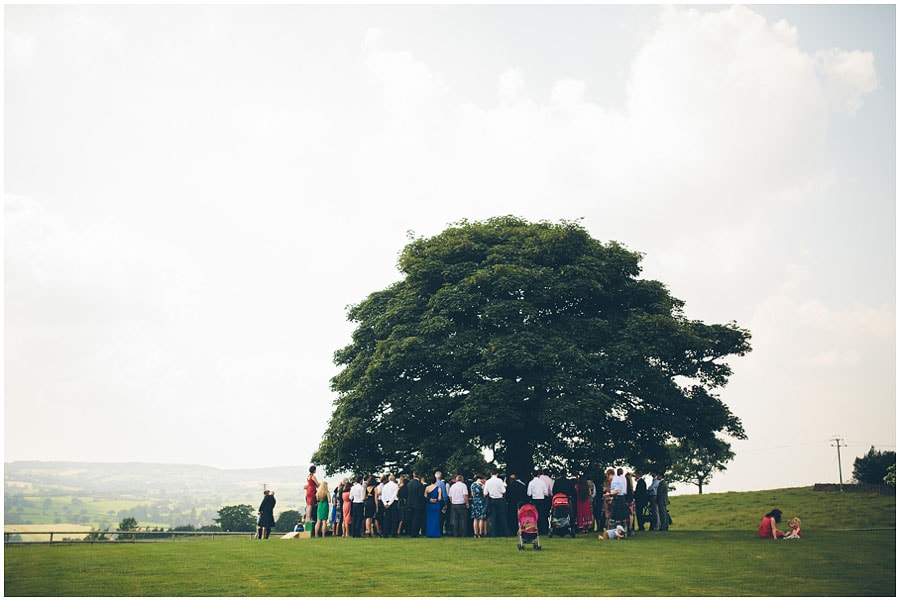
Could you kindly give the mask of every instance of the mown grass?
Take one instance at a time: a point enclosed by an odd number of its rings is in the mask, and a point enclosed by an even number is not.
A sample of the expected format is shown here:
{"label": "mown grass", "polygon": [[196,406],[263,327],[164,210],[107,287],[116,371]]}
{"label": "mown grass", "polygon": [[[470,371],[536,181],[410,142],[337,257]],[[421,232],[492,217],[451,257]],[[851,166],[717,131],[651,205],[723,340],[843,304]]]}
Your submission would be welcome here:
{"label": "mown grass", "polygon": [[[254,541],[247,538],[188,540],[118,544],[15,545],[5,548],[5,596],[558,596],[894,596],[896,591],[896,542],[894,530],[840,530],[846,528],[888,527],[896,517],[893,497],[815,492],[805,488],[780,491],[673,497],[674,529],[668,532],[646,532],[624,541],[600,541],[594,536],[540,538],[544,551],[517,551],[516,539],[319,539]],[[803,541],[760,540],[756,535],[758,520],[772,505],[805,518]]]}
{"label": "mown grass", "polygon": [[154,543],[8,547],[5,554],[5,594],[11,596],[310,596],[584,596],[893,596],[895,592],[895,541],[893,531],[817,532],[800,541],[768,541],[747,532],[673,532],[649,533],[623,541],[601,541],[585,535],[576,539],[543,537],[543,551],[517,551],[515,539],[321,539],[253,541],[245,538]]}

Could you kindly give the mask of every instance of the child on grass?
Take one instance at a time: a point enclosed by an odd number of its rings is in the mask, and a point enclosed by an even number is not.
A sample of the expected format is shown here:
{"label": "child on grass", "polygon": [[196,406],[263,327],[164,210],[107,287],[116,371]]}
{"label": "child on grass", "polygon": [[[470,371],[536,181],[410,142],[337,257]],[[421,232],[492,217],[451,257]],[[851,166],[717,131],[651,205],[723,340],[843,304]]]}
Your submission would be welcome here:
{"label": "child on grass", "polygon": [[792,531],[784,536],[784,539],[802,539],[801,527],[801,521],[798,517],[794,517],[788,524]]}

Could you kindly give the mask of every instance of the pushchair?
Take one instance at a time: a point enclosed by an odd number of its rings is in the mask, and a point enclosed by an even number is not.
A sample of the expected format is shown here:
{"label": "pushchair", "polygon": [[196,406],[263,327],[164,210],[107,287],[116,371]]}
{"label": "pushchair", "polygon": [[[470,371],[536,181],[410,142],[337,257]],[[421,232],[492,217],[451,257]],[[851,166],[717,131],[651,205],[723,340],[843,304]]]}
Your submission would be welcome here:
{"label": "pushchair", "polygon": [[534,550],[541,550],[538,528],[538,523],[539,515],[535,506],[531,504],[522,504],[519,509],[517,515],[519,540],[518,545],[519,551],[524,550],[526,544],[532,544]]}
{"label": "pushchair", "polygon": [[551,508],[549,522],[549,536],[551,537],[555,534],[564,534],[567,532],[574,538],[576,534],[572,516],[571,505],[568,496],[561,493],[553,495],[551,502]]}

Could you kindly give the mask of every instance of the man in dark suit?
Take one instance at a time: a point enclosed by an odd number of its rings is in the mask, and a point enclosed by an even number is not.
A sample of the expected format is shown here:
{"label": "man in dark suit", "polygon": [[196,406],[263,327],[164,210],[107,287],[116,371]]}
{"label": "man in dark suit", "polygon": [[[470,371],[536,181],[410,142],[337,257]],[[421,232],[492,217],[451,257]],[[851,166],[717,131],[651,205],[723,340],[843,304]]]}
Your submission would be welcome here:
{"label": "man in dark suit", "polygon": [[409,533],[411,537],[415,538],[420,536],[424,524],[426,507],[426,500],[424,494],[424,486],[421,481],[419,474],[414,471],[412,477],[407,485],[408,489],[408,504],[410,519]]}
{"label": "man in dark suit", "polygon": [[659,531],[667,531],[669,528],[669,516],[667,508],[669,503],[668,496],[668,485],[663,470],[658,470],[657,476],[659,480],[659,484],[657,488],[657,492],[656,501],[657,505],[658,527]]}
{"label": "man in dark suit", "polygon": [[517,532],[518,528],[518,521],[517,517],[519,506],[527,502],[527,487],[522,481],[518,479],[516,474],[511,473],[508,478],[506,494],[508,521],[508,532]]}
{"label": "man in dark suit", "polygon": [[644,524],[648,521],[647,510],[647,505],[649,499],[646,482],[643,477],[643,472],[640,470],[636,470],[634,475],[636,480],[634,494],[636,520],[639,531],[645,531]]}

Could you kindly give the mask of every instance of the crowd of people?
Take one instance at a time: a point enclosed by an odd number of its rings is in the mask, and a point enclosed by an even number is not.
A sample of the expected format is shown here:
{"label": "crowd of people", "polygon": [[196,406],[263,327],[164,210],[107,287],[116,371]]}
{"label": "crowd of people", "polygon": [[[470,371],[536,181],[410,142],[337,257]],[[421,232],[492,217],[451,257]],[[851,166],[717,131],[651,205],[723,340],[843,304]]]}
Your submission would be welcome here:
{"label": "crowd of people", "polygon": [[440,471],[425,475],[415,472],[408,474],[363,475],[353,479],[345,479],[329,492],[327,481],[319,481],[312,465],[306,483],[306,522],[313,524],[310,536],[361,537],[498,537],[515,536],[518,528],[517,513],[522,504],[533,504],[538,511],[538,533],[549,534],[551,499],[556,495],[566,495],[570,509],[573,533],[600,532],[604,534],[620,525],[628,536],[637,530],[668,530],[671,521],[668,510],[668,484],[661,470],[651,470],[649,484],[640,470],[632,474],[622,468],[606,470],[603,483],[599,486],[585,475],[563,474],[554,479],[542,470],[537,470],[524,480],[513,472],[504,477],[496,470],[487,478],[481,473],[468,478],[460,474],[446,480]]}

